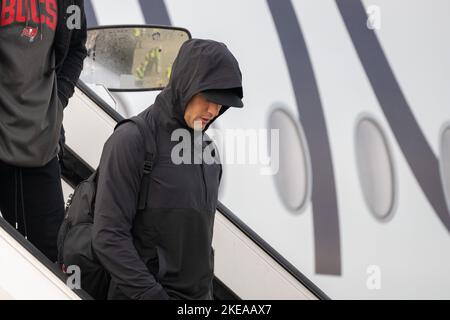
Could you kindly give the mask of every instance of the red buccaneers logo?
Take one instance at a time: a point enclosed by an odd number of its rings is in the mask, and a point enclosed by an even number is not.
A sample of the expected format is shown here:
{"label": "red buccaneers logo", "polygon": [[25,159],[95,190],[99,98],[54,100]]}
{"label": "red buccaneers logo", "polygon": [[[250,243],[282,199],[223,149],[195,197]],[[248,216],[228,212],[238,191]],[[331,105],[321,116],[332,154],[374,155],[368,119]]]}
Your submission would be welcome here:
{"label": "red buccaneers logo", "polygon": [[[10,25],[14,23],[24,23],[28,20],[32,21],[35,24],[47,25],[51,30],[55,31],[57,22],[57,7],[56,0],[2,0],[1,3],[1,8],[0,25],[1,27]],[[28,27],[23,30],[22,36],[31,37],[37,29]],[[38,6],[38,1],[41,9],[39,15]]]}
{"label": "red buccaneers logo", "polygon": [[38,30],[37,28],[31,27],[29,26],[24,28],[21,35],[25,37],[31,38],[30,39],[30,41],[33,41],[37,34]]}

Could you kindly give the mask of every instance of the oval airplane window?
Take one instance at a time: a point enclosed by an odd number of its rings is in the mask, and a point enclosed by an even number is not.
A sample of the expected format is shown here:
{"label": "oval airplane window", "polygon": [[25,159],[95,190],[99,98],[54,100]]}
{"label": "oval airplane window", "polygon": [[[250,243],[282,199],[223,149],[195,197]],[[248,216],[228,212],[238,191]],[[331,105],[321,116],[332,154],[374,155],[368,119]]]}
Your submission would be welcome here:
{"label": "oval airplane window", "polygon": [[[271,129],[279,130],[279,148],[273,147],[273,152],[279,152],[279,161],[278,172],[274,174],[275,184],[278,194],[286,208],[294,213],[298,213],[302,212],[308,202],[311,192],[311,170],[309,153],[305,137],[302,128],[296,119],[283,108],[274,108],[269,116],[268,125],[269,132],[268,133],[270,142]],[[269,154],[271,147],[269,143]]]}
{"label": "oval airplane window", "polygon": [[444,128],[441,132],[440,151],[441,156],[440,159],[440,164],[441,178],[445,196],[446,201],[448,209],[450,210],[450,123],[447,123]]}
{"label": "oval airplane window", "polygon": [[388,220],[393,214],[396,200],[396,182],[392,154],[388,145],[386,137],[381,127],[376,120],[370,117],[364,116],[357,122],[355,139],[356,157],[358,170],[358,174],[365,201],[373,215],[379,220],[384,221]]}

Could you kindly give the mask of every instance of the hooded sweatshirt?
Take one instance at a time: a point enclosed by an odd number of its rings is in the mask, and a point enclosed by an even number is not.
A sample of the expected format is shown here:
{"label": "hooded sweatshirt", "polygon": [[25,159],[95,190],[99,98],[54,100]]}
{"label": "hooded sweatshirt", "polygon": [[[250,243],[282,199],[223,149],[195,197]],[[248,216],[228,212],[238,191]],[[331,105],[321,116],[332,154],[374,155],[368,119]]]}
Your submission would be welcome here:
{"label": "hooded sweatshirt", "polygon": [[1,0],[0,28],[0,160],[7,163],[24,167],[42,167],[57,155],[59,135],[61,127],[63,112],[63,108],[59,101],[58,96],[56,72],[47,72],[55,67],[55,54],[53,46],[57,21],[57,0],[47,0],[43,2],[32,0]]}
{"label": "hooded sweatshirt", "polygon": [[[109,299],[213,299],[212,284],[214,273],[214,254],[212,246],[214,218],[218,202],[218,191],[222,170],[220,163],[207,164],[206,162],[174,164],[170,154],[179,141],[172,141],[171,136],[175,129],[185,129],[193,145],[194,131],[188,127],[184,119],[184,113],[188,103],[194,95],[208,89],[234,89],[242,98],[242,77],[238,62],[223,43],[210,40],[192,39],[183,44],[173,66],[172,76],[167,87],[158,95],[154,104],[139,115],[144,118],[148,126],[149,136],[143,137],[133,123],[126,123],[118,128],[106,143],[100,161],[95,209],[93,235],[93,247],[98,257],[112,277],[109,293]],[[155,151],[156,157],[151,174],[147,204],[145,210],[136,210],[143,171],[146,148]],[[207,126],[200,135],[205,142],[201,143],[202,148],[214,146],[204,132]],[[223,106],[219,116],[229,107]]]}
{"label": "hooded sweatshirt", "polygon": [[[67,105],[83,67],[83,61],[87,54],[85,45],[86,39],[86,19],[83,0],[0,0],[0,161],[13,165],[25,167],[42,167],[57,155],[63,112],[62,109]],[[68,8],[74,5],[80,8],[80,29],[69,28],[66,22],[71,18],[73,11]]]}

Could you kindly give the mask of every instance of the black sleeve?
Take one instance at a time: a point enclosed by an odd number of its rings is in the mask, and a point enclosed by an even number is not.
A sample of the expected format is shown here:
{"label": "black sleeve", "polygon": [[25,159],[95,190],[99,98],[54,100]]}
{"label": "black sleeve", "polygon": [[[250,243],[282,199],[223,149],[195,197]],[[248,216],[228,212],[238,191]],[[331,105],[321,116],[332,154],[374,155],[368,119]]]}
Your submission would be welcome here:
{"label": "black sleeve", "polygon": [[134,245],[131,231],[136,212],[139,190],[143,173],[144,153],[144,140],[134,123],[127,123],[119,127],[109,139],[105,145],[101,159],[98,179],[93,231],[93,245],[95,252],[103,265],[110,273],[114,281],[122,292],[131,299],[170,299],[167,294],[140,258]]}
{"label": "black sleeve", "polygon": [[60,71],[57,76],[58,95],[63,107],[67,106],[69,100],[72,96],[74,92],[74,88],[78,80],[83,68],[83,62],[87,54],[86,46],[85,45],[87,37],[87,32],[86,17],[84,7],[84,0],[76,0],[75,4],[79,6],[81,10],[81,28],[72,30],[68,53],[64,60]]}

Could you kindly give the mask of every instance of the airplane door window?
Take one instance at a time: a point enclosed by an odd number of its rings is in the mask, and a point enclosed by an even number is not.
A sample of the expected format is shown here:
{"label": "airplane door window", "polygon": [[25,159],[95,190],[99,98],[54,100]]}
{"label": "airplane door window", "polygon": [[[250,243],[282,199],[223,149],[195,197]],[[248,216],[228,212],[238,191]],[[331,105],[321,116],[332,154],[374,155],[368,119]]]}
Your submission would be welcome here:
{"label": "airplane door window", "polygon": [[309,153],[304,133],[302,127],[285,108],[275,107],[269,114],[268,125],[270,137],[270,130],[275,129],[279,129],[279,169],[278,173],[274,175],[275,183],[278,194],[286,208],[294,213],[301,213],[308,203],[311,195],[311,169]]}
{"label": "airplane door window", "polygon": [[392,153],[389,147],[387,139],[381,126],[373,117],[364,115],[359,118],[356,125],[355,136],[356,162],[357,162],[358,174],[363,194],[366,203],[373,215],[380,221],[386,221],[392,218],[395,208],[397,192],[394,163],[393,164]]}

